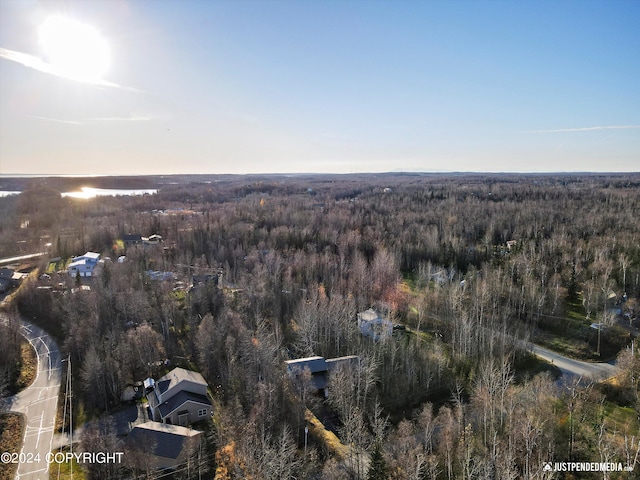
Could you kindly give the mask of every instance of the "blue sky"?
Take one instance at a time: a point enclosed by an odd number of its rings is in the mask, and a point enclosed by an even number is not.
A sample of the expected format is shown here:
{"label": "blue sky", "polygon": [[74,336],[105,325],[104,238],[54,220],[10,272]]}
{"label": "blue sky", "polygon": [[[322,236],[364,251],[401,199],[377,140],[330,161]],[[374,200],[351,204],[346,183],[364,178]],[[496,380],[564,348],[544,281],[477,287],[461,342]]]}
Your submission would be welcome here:
{"label": "blue sky", "polygon": [[[124,174],[425,171],[639,171],[640,159],[640,2],[628,0],[588,1],[377,1],[351,0],[299,1],[109,0],[67,1],[0,0],[0,174]],[[110,69],[97,81],[79,81],[47,68],[46,46],[38,40],[39,25],[52,15],[62,15],[96,28],[109,47]]]}

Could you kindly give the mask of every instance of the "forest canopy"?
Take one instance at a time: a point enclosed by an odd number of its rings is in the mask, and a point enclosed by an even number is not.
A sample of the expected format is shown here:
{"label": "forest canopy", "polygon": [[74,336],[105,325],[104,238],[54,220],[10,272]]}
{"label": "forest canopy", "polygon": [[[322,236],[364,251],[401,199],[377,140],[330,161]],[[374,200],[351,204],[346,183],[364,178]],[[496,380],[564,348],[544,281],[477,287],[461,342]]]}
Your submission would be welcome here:
{"label": "forest canopy", "polygon": [[[76,399],[96,418],[119,408],[125,387],[177,364],[203,372],[216,399],[215,440],[211,453],[219,478],[418,478],[537,478],[546,461],[613,461],[636,464],[639,356],[632,349],[640,292],[640,174],[546,175],[496,175],[374,174],[360,175],[150,177],[143,179],[91,180],[99,188],[155,188],[154,195],[105,197],[82,200],[59,196],[69,185],[60,181],[31,179],[19,196],[0,198],[0,257],[48,251],[40,270],[51,278],[24,284],[17,299],[21,312],[55,334],[81,375]],[[617,361],[622,372],[615,383],[601,384],[573,378],[573,388],[564,388],[556,370],[530,355],[531,341],[582,361]],[[328,398],[318,396],[305,376],[292,383],[283,365],[286,360],[316,355],[328,358],[358,356],[358,365],[336,370],[328,379]],[[88,279],[73,278],[47,261],[57,257],[61,263],[88,250],[108,257],[99,276]],[[351,450],[341,458],[314,434],[306,451],[307,408]],[[393,333],[379,342],[362,334],[356,316],[371,307],[393,324]],[[162,237],[158,244],[128,244],[122,239],[132,235]],[[170,272],[163,281],[151,278],[148,271]],[[71,292],[81,283],[91,289]],[[286,461],[275,465],[274,455]]]}

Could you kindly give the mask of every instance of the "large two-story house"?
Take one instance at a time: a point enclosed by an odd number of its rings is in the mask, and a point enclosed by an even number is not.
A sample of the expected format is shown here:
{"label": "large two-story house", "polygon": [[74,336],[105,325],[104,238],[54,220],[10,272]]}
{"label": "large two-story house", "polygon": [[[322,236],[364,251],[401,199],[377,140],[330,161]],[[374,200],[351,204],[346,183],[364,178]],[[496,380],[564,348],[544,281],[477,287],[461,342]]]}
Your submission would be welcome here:
{"label": "large two-story house", "polygon": [[100,262],[100,253],[88,252],[81,256],[73,258],[67,269],[68,274],[73,277],[78,275],[81,277],[88,277],[95,276],[96,272],[96,268]]}
{"label": "large two-story house", "polygon": [[185,426],[211,416],[212,404],[207,394],[208,385],[200,373],[177,367],[167,374],[152,384],[147,393],[147,397],[153,421]]}

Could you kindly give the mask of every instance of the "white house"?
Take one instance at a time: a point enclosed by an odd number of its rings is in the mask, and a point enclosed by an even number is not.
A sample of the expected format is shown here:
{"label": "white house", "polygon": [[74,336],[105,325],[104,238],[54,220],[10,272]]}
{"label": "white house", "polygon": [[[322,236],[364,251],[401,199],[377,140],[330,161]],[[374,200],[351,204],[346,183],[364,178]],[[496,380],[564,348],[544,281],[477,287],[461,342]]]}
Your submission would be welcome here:
{"label": "white house", "polygon": [[359,328],[364,336],[372,338],[375,340],[379,340],[391,336],[393,329],[393,325],[391,321],[380,317],[376,311],[372,309],[370,309],[357,314]]}
{"label": "white house", "polygon": [[96,268],[100,262],[100,253],[88,252],[81,256],[73,258],[72,263],[68,266],[67,271],[70,276],[74,277],[78,275],[82,277],[88,277],[95,276],[96,272]]}

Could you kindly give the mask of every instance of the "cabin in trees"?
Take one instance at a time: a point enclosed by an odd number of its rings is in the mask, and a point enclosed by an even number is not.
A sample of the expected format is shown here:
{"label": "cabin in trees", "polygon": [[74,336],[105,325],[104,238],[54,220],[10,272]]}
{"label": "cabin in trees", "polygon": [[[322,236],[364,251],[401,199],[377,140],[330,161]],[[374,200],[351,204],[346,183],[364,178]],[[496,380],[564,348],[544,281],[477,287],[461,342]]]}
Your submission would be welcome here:
{"label": "cabin in trees", "polygon": [[329,394],[328,387],[329,374],[341,365],[359,365],[359,356],[348,356],[329,359],[319,356],[315,356],[285,361],[287,372],[292,379],[297,383],[305,381],[304,375],[308,372],[310,384],[317,393],[327,399]]}
{"label": "cabin in trees", "polygon": [[151,235],[151,236],[142,238],[143,245],[147,246],[152,245],[158,245],[161,241],[162,243],[162,236],[156,234]]}
{"label": "cabin in trees", "polygon": [[148,270],[144,272],[150,280],[153,281],[170,281],[175,279],[175,273],[167,271],[162,271]]}
{"label": "cabin in trees", "polygon": [[196,451],[202,436],[202,432],[181,426],[171,425],[154,422],[146,422],[135,426],[127,437],[126,442],[132,450],[145,455],[148,460],[147,465],[154,469],[173,469],[186,462],[190,454]]}
{"label": "cabin in trees", "polygon": [[371,308],[365,311],[357,314],[358,326],[360,328],[362,335],[376,340],[380,340],[391,336],[393,331],[393,326],[392,322],[379,316],[377,312]]}
{"label": "cabin in trees", "polygon": [[126,234],[128,235],[123,235],[121,239],[125,246],[131,246],[138,245],[142,243],[142,235],[138,234]]}
{"label": "cabin in trees", "polygon": [[185,426],[209,417],[211,413],[212,404],[207,394],[208,385],[200,373],[177,367],[157,381],[145,383],[150,387],[147,396],[153,420],[159,422]]}
{"label": "cabin in trees", "polygon": [[91,277],[97,275],[97,268],[100,263],[100,253],[88,252],[81,256],[73,258],[71,264],[67,267],[67,271],[70,276],[74,277],[79,275],[81,277]]}
{"label": "cabin in trees", "polygon": [[148,237],[144,237],[139,234],[126,234],[128,235],[123,235],[121,239],[125,246],[129,247],[132,246],[141,245],[145,246],[150,245],[158,245],[162,241],[162,237],[160,235],[154,234]]}

